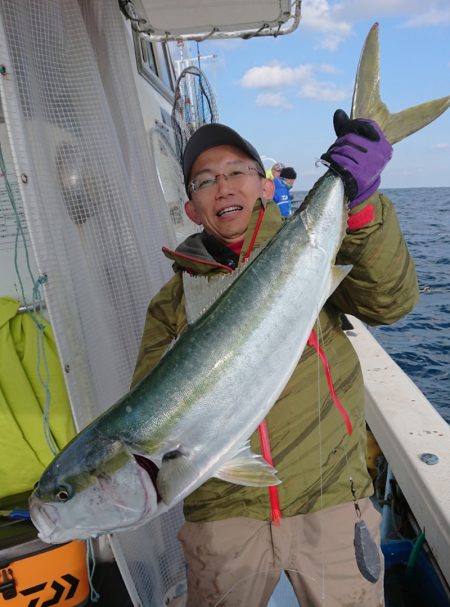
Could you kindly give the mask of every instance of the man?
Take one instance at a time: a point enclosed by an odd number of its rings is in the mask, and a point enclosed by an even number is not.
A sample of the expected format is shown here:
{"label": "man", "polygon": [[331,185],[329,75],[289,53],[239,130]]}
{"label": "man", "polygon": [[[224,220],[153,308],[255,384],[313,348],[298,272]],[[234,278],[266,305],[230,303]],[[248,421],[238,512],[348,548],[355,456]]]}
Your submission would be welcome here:
{"label": "man", "polygon": [[[323,157],[342,176],[347,193],[351,199],[347,233],[339,253],[338,264],[353,264],[353,269],[319,313],[320,347],[328,359],[335,390],[354,427],[350,437],[333,401],[325,373],[318,368],[318,355],[313,344],[307,346],[286,387],[266,418],[268,437],[263,423],[251,438],[252,451],[267,453],[267,437],[281,484],[272,489],[239,486],[212,478],[184,500],[185,523],[179,534],[188,566],[188,607],[260,607],[266,605],[283,569],[288,576],[302,607],[357,605],[364,607],[378,607],[384,604],[382,574],[375,584],[363,577],[355,561],[354,532],[357,517],[354,499],[373,538],[379,544],[379,517],[368,497],[374,492],[366,464],[366,441],[363,382],[358,359],[339,323],[342,313],[352,313],[370,324],[394,322],[412,308],[418,297],[416,274],[390,201],[377,191],[381,173],[393,150],[374,121],[350,120],[345,114],[336,114],[335,123],[339,137]],[[185,207],[188,216],[205,230],[188,238],[174,251],[164,250],[173,263],[175,274],[150,303],[133,383],[137,383],[155,366],[168,346],[186,327],[182,272],[213,276],[234,270],[248,254],[268,241],[283,224],[276,205],[265,199],[269,186],[259,154],[252,145],[231,129],[218,123],[201,127],[190,139],[184,152],[183,169],[188,198]]]}
{"label": "man", "polygon": [[287,219],[291,213],[292,196],[290,191],[294,184],[297,177],[296,171],[291,167],[286,167],[281,170],[279,178],[274,179],[275,191],[274,190],[273,200],[277,203],[281,215],[283,219]]}
{"label": "man", "polygon": [[274,180],[278,178],[279,178],[281,171],[284,167],[284,164],[280,163],[281,162],[276,162],[271,168],[266,171],[266,178],[273,181]]}

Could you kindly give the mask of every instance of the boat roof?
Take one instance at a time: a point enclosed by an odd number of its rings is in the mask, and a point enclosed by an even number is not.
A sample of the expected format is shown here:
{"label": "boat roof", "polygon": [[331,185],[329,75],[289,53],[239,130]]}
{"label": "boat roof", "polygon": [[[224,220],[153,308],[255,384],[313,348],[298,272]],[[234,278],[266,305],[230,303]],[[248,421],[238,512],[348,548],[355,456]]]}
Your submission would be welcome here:
{"label": "boat roof", "polygon": [[122,9],[131,20],[135,29],[148,35],[153,40],[167,41],[172,40],[203,40],[211,38],[249,38],[257,36],[276,36],[290,33],[298,27],[301,15],[301,0],[229,0],[225,3],[221,0],[141,0],[134,0],[130,2],[122,2]]}

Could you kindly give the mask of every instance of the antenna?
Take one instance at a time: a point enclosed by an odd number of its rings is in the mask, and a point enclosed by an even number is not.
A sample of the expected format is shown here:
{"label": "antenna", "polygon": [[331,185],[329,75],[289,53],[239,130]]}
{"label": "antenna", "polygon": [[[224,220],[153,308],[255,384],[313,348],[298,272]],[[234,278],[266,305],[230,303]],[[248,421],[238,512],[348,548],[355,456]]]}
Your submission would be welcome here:
{"label": "antenna", "polygon": [[175,99],[172,110],[171,120],[175,138],[177,156],[181,164],[185,145],[192,134],[202,125],[218,122],[218,111],[215,96],[205,75],[198,67],[191,65],[183,70],[178,78],[175,89]]}

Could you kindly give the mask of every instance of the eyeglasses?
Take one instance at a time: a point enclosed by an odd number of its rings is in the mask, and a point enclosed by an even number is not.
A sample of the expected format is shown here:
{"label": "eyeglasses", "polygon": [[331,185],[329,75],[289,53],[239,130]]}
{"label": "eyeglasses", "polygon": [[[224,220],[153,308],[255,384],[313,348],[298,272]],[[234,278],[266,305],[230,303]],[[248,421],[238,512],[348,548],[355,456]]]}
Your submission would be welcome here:
{"label": "eyeglasses", "polygon": [[228,181],[232,184],[236,184],[245,177],[250,175],[255,172],[262,177],[266,177],[258,168],[250,166],[238,166],[228,173],[224,173],[216,175],[204,174],[200,177],[192,180],[189,185],[188,188],[190,192],[200,192],[205,191],[217,184],[218,177],[221,176],[228,182]]}

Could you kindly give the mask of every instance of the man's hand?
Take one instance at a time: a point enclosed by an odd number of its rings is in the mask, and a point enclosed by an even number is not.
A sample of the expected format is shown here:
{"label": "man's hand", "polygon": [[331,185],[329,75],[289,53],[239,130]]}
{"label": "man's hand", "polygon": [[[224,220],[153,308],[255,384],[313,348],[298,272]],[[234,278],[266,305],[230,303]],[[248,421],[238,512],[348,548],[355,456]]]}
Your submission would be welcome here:
{"label": "man's hand", "polygon": [[350,209],[362,202],[377,190],[380,184],[380,174],[392,156],[392,147],[375,121],[366,119],[350,119],[343,110],[337,109],[333,118],[334,129],[338,138],[321,158],[327,162],[341,177],[344,183],[345,191],[350,203]]}

